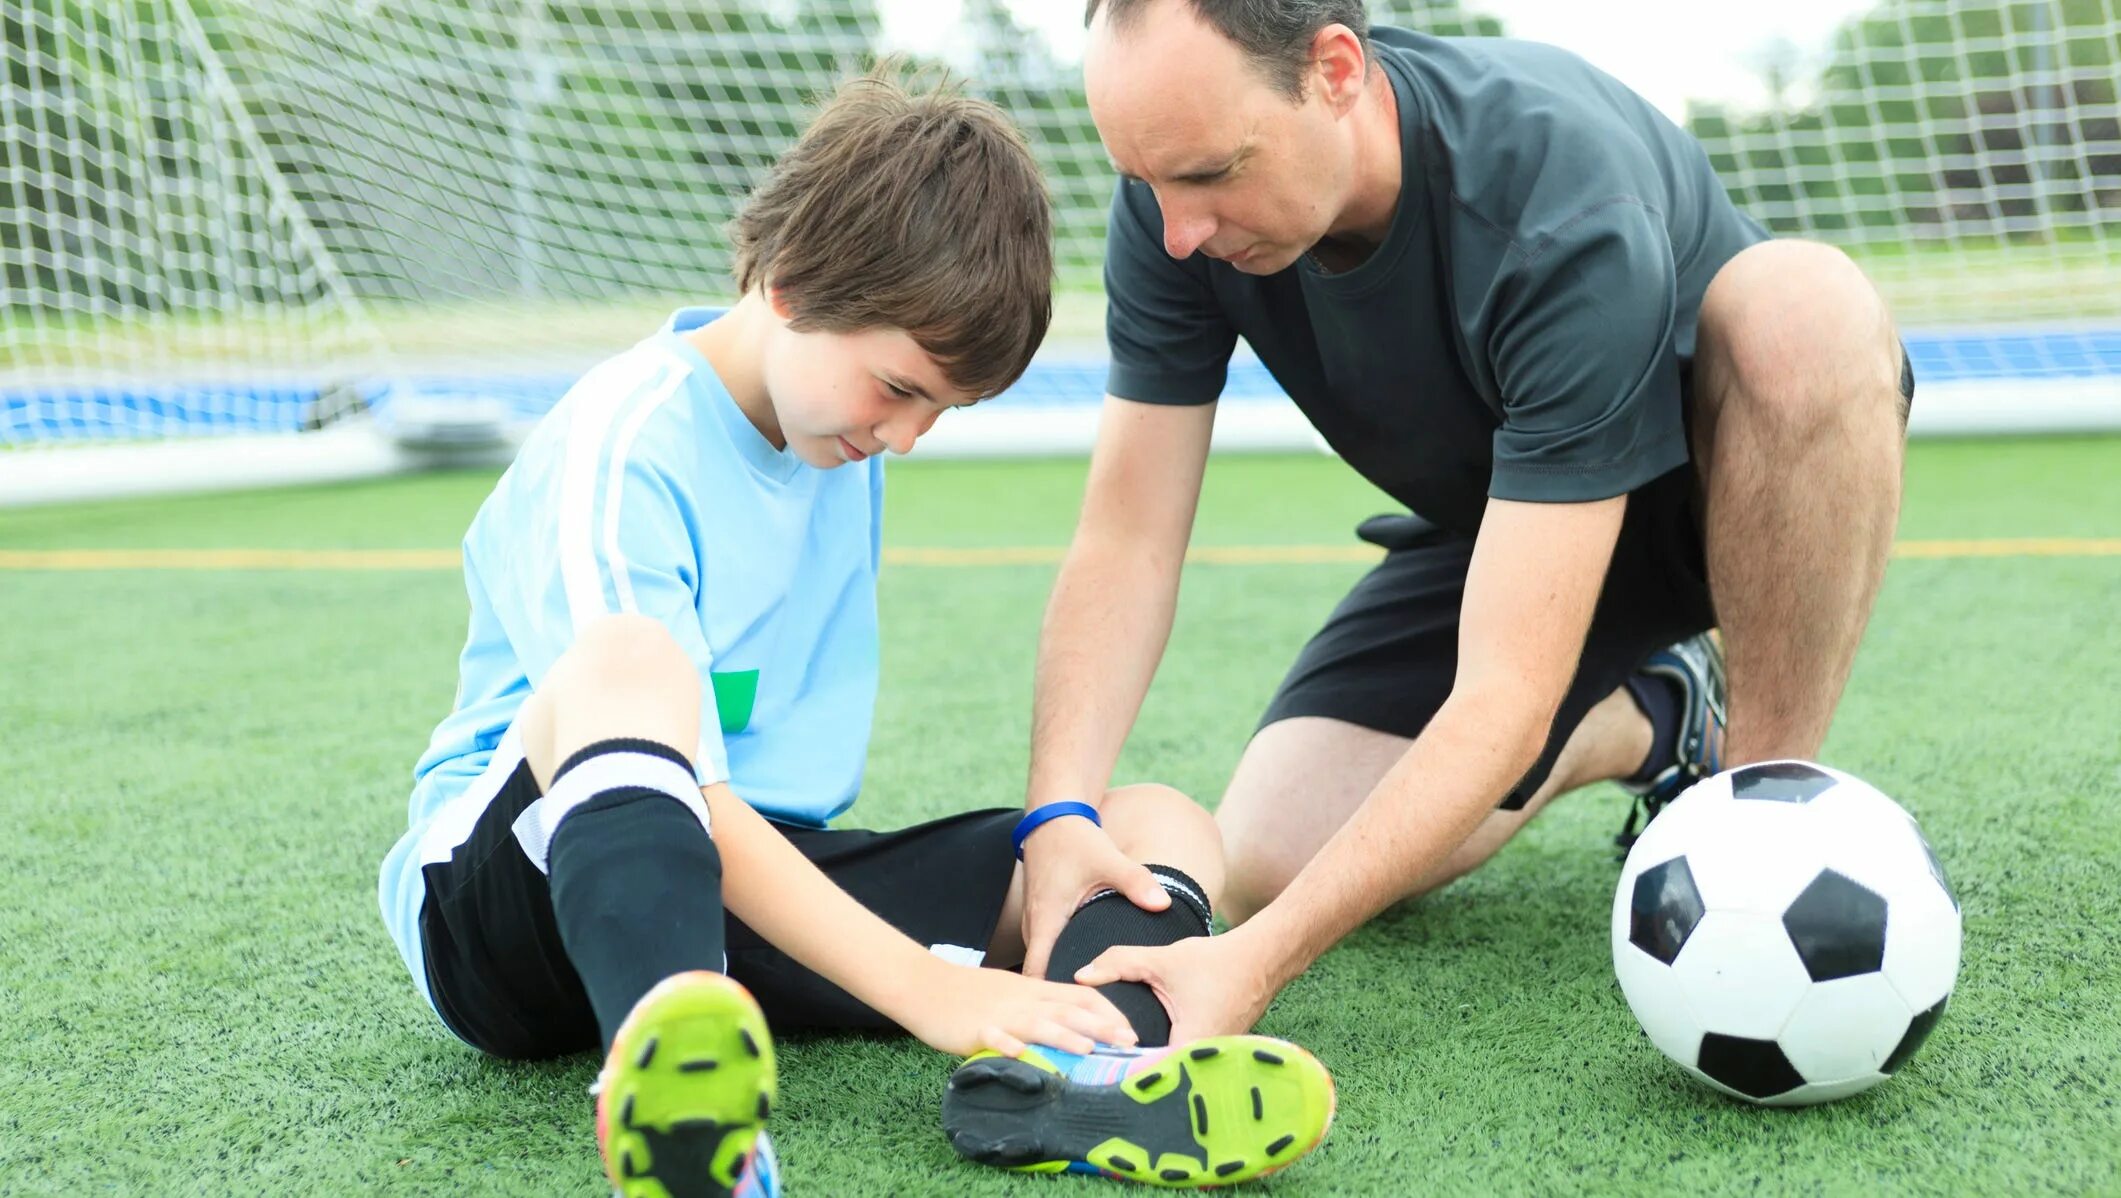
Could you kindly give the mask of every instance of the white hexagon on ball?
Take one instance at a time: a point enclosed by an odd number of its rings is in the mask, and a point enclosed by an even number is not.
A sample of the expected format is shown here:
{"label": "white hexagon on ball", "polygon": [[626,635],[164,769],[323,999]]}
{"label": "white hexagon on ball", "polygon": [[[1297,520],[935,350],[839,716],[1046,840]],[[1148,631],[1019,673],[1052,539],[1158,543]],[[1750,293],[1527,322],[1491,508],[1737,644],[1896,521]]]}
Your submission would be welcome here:
{"label": "white hexagon on ball", "polygon": [[1883,974],[1874,973],[1814,984],[1802,998],[1777,1038],[1790,1062],[1810,1084],[1838,1084],[1865,1077],[1877,1080],[1882,1065],[1904,1037],[1914,1013]]}
{"label": "white hexagon on ball", "polygon": [[1670,968],[1695,1020],[1706,1031],[1730,1036],[1774,1040],[1812,983],[1779,918],[1750,912],[1709,909]]}

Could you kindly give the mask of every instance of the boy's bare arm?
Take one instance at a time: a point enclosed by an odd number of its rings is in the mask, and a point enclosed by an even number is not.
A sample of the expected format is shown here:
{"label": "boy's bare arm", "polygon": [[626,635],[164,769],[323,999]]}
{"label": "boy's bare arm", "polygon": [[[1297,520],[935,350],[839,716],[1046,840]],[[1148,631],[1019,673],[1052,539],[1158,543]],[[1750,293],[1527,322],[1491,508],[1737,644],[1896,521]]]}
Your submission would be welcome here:
{"label": "boy's bare arm", "polygon": [[727,909],[792,958],[848,991],[937,1049],[963,1056],[987,1047],[1011,1056],[1033,1041],[1083,1053],[1093,1041],[1131,1044],[1134,1034],[1123,1016],[1097,991],[1075,984],[1037,981],[1012,972],[956,965],[934,956],[845,893],[724,783],[702,788],[723,866],[723,895]]}

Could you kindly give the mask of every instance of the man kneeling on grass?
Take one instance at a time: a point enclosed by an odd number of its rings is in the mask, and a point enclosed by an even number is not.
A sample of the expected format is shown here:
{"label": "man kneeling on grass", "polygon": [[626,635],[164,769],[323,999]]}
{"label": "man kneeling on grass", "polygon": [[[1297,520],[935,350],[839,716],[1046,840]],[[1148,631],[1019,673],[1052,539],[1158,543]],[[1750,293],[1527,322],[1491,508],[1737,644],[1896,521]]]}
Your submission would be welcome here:
{"label": "man kneeling on grass", "polygon": [[[1169,1049],[1170,1017],[1148,986],[1052,983],[1023,976],[1021,845],[1057,812],[975,811],[892,833],[829,829],[858,793],[877,683],[882,450],[906,453],[944,411],[997,393],[1024,371],[1050,320],[1050,220],[1044,184],[1020,137],[989,104],[871,77],[844,88],[752,197],[733,227],[741,301],[724,313],[686,308],[642,343],[588,372],[541,423],[478,514],[463,544],[471,618],[455,706],[417,766],[409,828],[382,865],[381,910],[417,987],[452,1033],[485,1053],[518,1060],[603,1048],[595,1131],[612,1186],[629,1197],[778,1193],[778,1167],[763,1130],[777,1087],[769,1028],[902,1028],[944,1053],[975,1055],[952,1076],[943,1115],[953,1146],[973,1160],[1019,1169],[1096,1171],[1168,1185],[1229,1183],[1284,1167],[1321,1140],[1334,1110],[1331,1080],[1313,1057],[1277,1040],[1230,1035]],[[1205,934],[1224,878],[1219,839],[1205,812],[1169,788],[1136,785],[1103,795],[1103,825],[1151,881],[1127,892],[1085,893],[1051,954],[1059,978],[1115,945],[1162,945]]]}

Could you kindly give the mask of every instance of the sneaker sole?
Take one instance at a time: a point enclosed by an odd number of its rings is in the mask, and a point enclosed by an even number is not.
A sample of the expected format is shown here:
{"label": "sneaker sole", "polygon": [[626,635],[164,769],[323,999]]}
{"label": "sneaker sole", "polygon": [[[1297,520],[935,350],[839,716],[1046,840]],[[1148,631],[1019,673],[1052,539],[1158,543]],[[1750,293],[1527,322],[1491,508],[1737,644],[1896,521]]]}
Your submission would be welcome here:
{"label": "sneaker sole", "polygon": [[745,987],[717,973],[693,972],[666,979],[642,998],[619,1031],[599,1081],[596,1132],[613,1192],[625,1198],[722,1198],[733,1190],[777,1095],[775,1054],[763,1015]]}
{"label": "sneaker sole", "polygon": [[954,1073],[942,1104],[945,1130],[958,1153],[979,1163],[1026,1171],[1059,1172],[1081,1161],[1113,1176],[1167,1188],[1203,1188],[1242,1182],[1286,1167],[1319,1145],[1336,1110],[1333,1082],[1325,1067],[1302,1048],[1266,1036],[1244,1035],[1201,1039],[1176,1050],[1145,1071],[1107,1084],[1076,1083],[1041,1061],[990,1056],[968,1062]]}

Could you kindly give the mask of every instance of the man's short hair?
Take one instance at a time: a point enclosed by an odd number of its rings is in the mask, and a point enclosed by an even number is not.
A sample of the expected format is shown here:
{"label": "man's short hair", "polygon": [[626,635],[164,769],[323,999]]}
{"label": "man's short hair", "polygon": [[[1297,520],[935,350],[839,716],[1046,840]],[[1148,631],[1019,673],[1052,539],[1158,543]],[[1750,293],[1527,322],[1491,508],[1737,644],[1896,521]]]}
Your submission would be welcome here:
{"label": "man's short hair", "polygon": [[890,66],[845,84],[751,195],[731,226],[738,287],[772,286],[799,331],[844,332],[884,327],[902,329],[938,362],[953,386],[980,397],[995,394],[1019,378],[1044,337],[1051,318],[1053,275],[1050,202],[1042,175],[1022,136],[999,108],[942,84],[925,91],[910,90]]}
{"label": "man's short hair", "polygon": [[[1348,27],[1368,47],[1368,20],[1363,0],[1183,0],[1210,26],[1239,47],[1270,84],[1291,100],[1303,99],[1305,77],[1311,65],[1311,46],[1318,32],[1335,23]],[[1100,10],[1107,11],[1113,30],[1123,30],[1158,0],[1086,0],[1085,26],[1092,22]]]}

